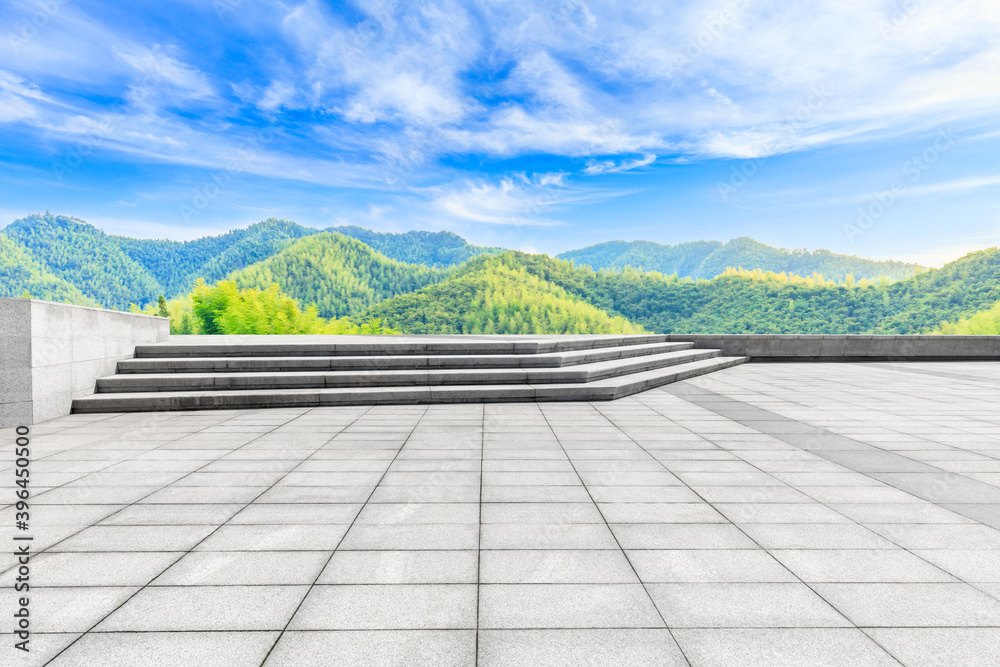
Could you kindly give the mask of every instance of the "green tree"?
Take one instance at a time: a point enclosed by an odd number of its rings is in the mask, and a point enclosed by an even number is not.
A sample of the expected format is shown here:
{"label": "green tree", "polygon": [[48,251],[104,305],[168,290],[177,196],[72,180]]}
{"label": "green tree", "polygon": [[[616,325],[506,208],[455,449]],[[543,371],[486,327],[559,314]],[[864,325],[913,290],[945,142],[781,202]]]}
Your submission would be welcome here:
{"label": "green tree", "polygon": [[167,305],[166,299],[162,294],[158,298],[158,306],[157,315],[160,317],[169,318],[170,314]]}

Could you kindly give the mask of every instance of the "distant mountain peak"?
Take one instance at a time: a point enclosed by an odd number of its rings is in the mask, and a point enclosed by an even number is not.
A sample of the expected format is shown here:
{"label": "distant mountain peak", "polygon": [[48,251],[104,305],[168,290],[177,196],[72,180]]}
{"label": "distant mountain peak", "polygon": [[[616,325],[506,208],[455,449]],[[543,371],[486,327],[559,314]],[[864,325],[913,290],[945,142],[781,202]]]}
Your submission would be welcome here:
{"label": "distant mountain peak", "polygon": [[849,273],[858,279],[865,278],[870,280],[885,277],[896,281],[926,271],[926,266],[894,261],[880,261],[833,253],[828,250],[816,250],[775,248],[744,235],[724,243],[716,241],[698,241],[667,245],[647,241],[609,242],[559,254],[558,258],[565,259],[600,270],[620,270],[632,268],[694,278],[711,278],[721,274],[728,268],[754,269],[807,276],[817,272],[842,282]]}

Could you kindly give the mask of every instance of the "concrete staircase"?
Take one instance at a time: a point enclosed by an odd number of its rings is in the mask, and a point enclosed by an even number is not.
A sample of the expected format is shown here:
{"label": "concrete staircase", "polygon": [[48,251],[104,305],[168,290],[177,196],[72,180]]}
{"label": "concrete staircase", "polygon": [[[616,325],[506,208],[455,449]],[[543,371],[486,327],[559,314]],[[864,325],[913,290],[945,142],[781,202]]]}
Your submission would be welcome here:
{"label": "concrete staircase", "polygon": [[419,403],[610,400],[742,363],[744,357],[723,357],[718,350],[694,349],[694,343],[668,341],[666,335],[596,336],[173,336],[167,342],[136,347],[134,359],[118,362],[118,374],[97,380],[96,394],[74,400],[73,412],[114,412]]}

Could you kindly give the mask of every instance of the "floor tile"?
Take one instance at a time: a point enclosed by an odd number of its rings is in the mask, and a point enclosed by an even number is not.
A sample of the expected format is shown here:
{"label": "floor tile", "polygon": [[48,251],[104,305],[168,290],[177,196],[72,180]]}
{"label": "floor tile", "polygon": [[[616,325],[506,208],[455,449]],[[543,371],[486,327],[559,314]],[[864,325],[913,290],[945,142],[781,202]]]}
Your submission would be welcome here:
{"label": "floor tile", "polygon": [[105,619],[96,629],[102,632],[135,632],[213,630],[217,631],[282,630],[306,593],[308,586],[173,586],[169,587],[147,587]]}
{"label": "floor tile", "polygon": [[506,666],[510,665],[547,667],[576,665],[646,667],[679,667],[688,665],[667,629],[615,629],[559,630],[542,629],[538,630],[483,630],[479,638],[479,665],[483,667]]}
{"label": "floor tile", "polygon": [[663,627],[663,621],[640,584],[492,584],[481,586],[479,608],[480,627],[486,629],[546,628],[598,628]]}
{"label": "floor tile", "polygon": [[674,631],[675,638],[693,667],[729,667],[737,665],[741,667],[841,667],[852,665],[871,667],[898,667],[899,663],[876,643],[857,629],[837,628],[815,629],[789,628],[749,629],[679,629]]}
{"label": "floor tile", "polygon": [[969,627],[1000,626],[1000,602],[966,584],[937,583],[907,584],[813,584],[814,589],[855,624],[862,627],[931,627],[940,626]]}
{"label": "floor tile", "polygon": [[293,630],[435,629],[474,629],[476,625],[476,586],[462,584],[407,585],[394,584],[390,585],[355,585],[317,586],[313,588],[288,627]]}
{"label": "floor tile", "polygon": [[500,583],[639,583],[630,563],[621,550],[485,550],[480,553],[480,582],[489,584]]}
{"label": "floor tile", "polygon": [[799,583],[717,583],[713,584],[648,584],[649,592],[670,628],[809,627],[847,627],[851,625],[845,618],[806,586]]}
{"label": "floor tile", "polygon": [[255,667],[259,665],[278,636],[278,632],[159,632],[147,633],[93,632],[84,637],[50,664],[54,667],[69,667],[75,665],[128,665],[132,667],[160,667],[164,665],[181,665],[193,667],[212,667],[223,664],[234,667]]}
{"label": "floor tile", "polygon": [[256,551],[248,552],[238,551],[208,552],[188,553],[154,581],[153,586],[205,586],[272,585],[308,585],[313,583],[329,557],[329,553],[317,551]]}
{"label": "floor tile", "polygon": [[994,667],[1000,663],[1000,632],[995,628],[872,628],[864,631],[908,667],[951,667],[959,665],[966,667]]}
{"label": "floor tile", "polygon": [[476,634],[474,630],[340,630],[336,631],[289,631],[284,634],[268,658],[265,667],[352,667],[366,665],[381,667],[474,667],[476,663]]}
{"label": "floor tile", "polygon": [[436,584],[477,583],[478,553],[474,550],[403,551],[342,551],[335,553],[318,580],[319,584]]}
{"label": "floor tile", "polygon": [[643,583],[659,583],[796,582],[797,578],[769,554],[761,550],[740,549],[736,550],[714,549],[697,549],[693,550],[628,550],[628,557]]}

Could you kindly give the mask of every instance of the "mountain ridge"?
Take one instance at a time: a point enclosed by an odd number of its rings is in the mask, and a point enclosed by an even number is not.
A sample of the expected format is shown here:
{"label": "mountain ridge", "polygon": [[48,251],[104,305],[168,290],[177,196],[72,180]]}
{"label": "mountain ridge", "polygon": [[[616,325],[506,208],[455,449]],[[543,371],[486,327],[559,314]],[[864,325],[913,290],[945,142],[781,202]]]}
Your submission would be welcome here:
{"label": "mountain ridge", "polygon": [[747,237],[740,237],[724,243],[717,241],[698,241],[669,245],[646,241],[610,241],[558,254],[557,258],[588,266],[596,270],[612,270],[619,271],[629,268],[694,278],[712,278],[723,273],[728,268],[756,269],[807,276],[817,272],[843,283],[849,273],[855,278],[873,280],[883,277],[896,280],[908,278],[928,270],[925,266],[893,260],[876,260],[834,253],[824,249],[813,250],[776,248]]}

